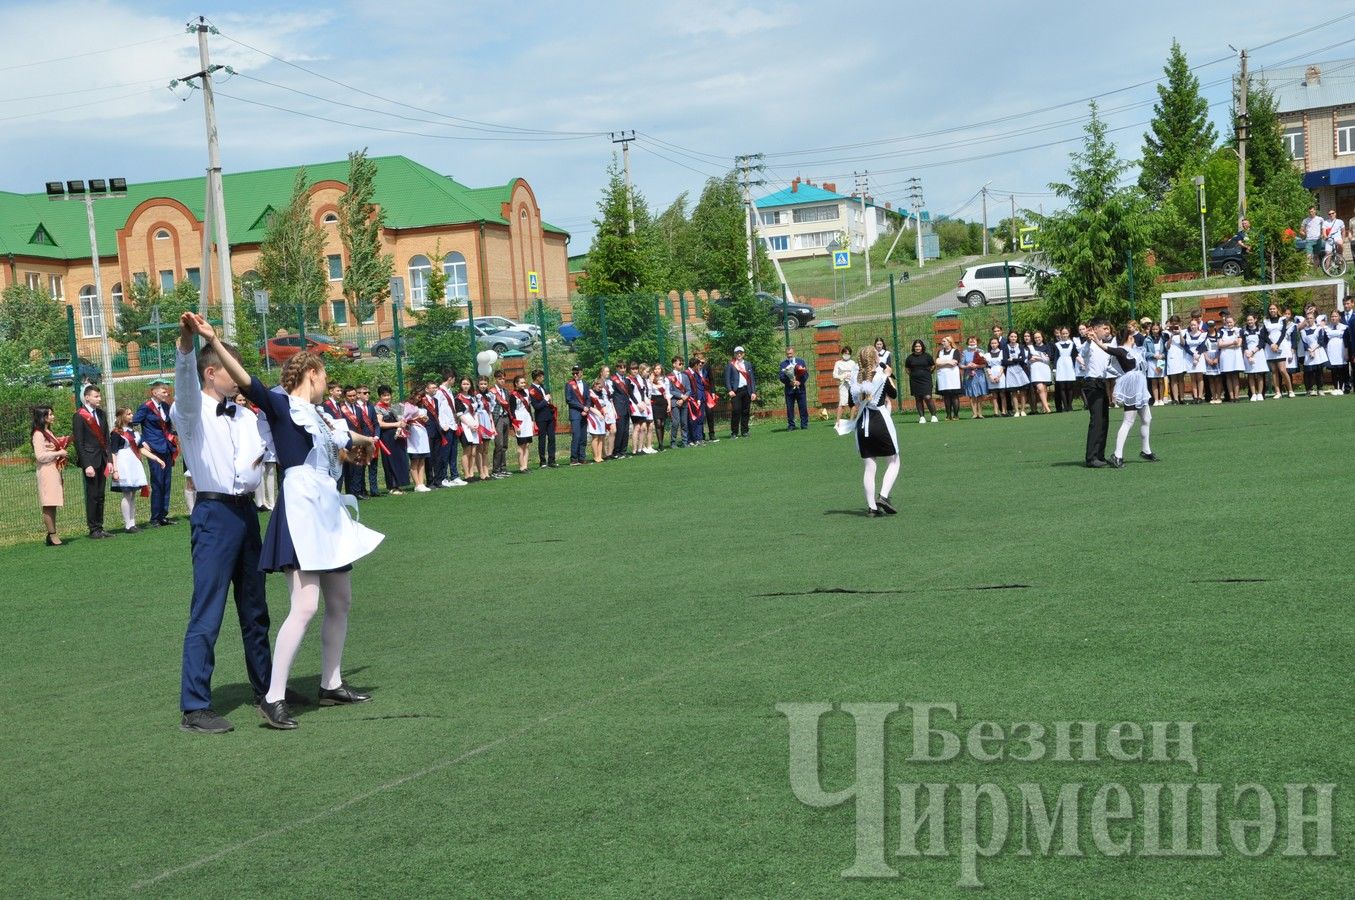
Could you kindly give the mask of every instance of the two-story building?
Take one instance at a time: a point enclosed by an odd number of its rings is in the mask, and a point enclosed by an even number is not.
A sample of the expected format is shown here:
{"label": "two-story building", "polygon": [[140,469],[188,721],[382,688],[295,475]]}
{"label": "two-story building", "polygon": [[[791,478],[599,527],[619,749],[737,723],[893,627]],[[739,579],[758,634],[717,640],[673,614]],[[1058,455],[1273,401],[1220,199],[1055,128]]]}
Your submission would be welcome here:
{"label": "two-story building", "polygon": [[[445,295],[452,304],[474,300],[476,313],[520,317],[536,297],[529,291],[528,272],[537,272],[542,297],[566,309],[568,296],[567,232],[545,223],[531,187],[521,177],[495,187],[471,188],[402,156],[376,157],[374,203],[385,213],[382,250],[393,255],[395,274],[404,279],[406,309],[426,307],[428,276],[438,265],[447,276]],[[76,327],[82,353],[93,349],[135,281],[148,280],[166,292],[183,280],[195,282],[215,302],[215,285],[202,285],[204,177],[128,185],[127,196],[100,200],[94,204],[103,296],[95,291],[86,213],[81,202],[50,202],[44,194],[0,193],[0,288],[19,282],[45,291],[76,308]],[[360,329],[367,338],[390,335],[392,323],[387,305],[352,312],[343,299],[342,281],[348,262],[338,231],[338,202],[347,189],[347,160],[306,166],[310,215],[325,235],[324,260],[330,291],[320,319],[341,329]],[[232,271],[238,282],[257,277],[258,258],[272,212],[288,205],[297,167],[225,174],[224,182]]]}
{"label": "two-story building", "polygon": [[827,255],[829,245],[835,242],[846,243],[853,252],[860,252],[872,244],[883,234],[897,228],[901,217],[898,212],[867,199],[863,213],[860,197],[839,195],[833,182],[819,186],[796,177],[790,187],[756,200],[755,205],[759,219],[758,234],[769,255],[781,260]]}
{"label": "two-story building", "polygon": [[1355,59],[1267,69],[1260,73],[1267,88],[1273,92],[1284,138],[1295,163],[1304,173],[1304,186],[1315,192],[1321,214],[1333,208],[1342,219],[1355,217]]}

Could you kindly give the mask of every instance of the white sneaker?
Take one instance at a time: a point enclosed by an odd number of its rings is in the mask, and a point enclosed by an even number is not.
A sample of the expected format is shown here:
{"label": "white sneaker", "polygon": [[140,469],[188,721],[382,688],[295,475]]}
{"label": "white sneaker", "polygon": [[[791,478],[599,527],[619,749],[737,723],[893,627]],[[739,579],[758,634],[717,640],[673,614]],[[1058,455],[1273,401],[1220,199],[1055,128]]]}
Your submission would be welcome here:
{"label": "white sneaker", "polygon": [[938,421],[937,417],[933,414],[930,419],[931,424],[932,423],[938,423]]}
{"label": "white sneaker", "polygon": [[445,478],[440,482],[440,486],[445,487],[451,487],[453,483],[451,480]]}
{"label": "white sneaker", "polygon": [[458,477],[446,483],[446,486],[453,487],[466,486],[468,482]]}
{"label": "white sneaker", "polygon": [[1288,392],[1287,397],[1290,398],[1294,398],[1297,396],[1296,395],[1292,390]]}
{"label": "white sneaker", "polygon": [[926,420],[924,416],[920,416],[918,422],[919,426],[920,425],[926,424]]}
{"label": "white sneaker", "polygon": [[420,484],[415,486],[414,491],[420,493],[431,492],[431,488],[430,488],[425,484]]}
{"label": "white sneaker", "polygon": [[1169,405],[1173,402],[1171,398],[1167,397],[1162,400],[1160,404],[1161,406]]}

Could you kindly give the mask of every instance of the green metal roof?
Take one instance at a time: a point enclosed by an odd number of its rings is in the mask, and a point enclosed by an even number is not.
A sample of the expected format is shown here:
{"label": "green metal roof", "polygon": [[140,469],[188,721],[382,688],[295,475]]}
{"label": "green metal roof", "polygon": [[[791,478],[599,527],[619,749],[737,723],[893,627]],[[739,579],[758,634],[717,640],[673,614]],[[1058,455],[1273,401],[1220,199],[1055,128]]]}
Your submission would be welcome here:
{"label": "green metal roof", "polygon": [[[473,189],[402,156],[373,157],[377,167],[374,201],[384,210],[387,227],[396,229],[483,222],[508,225],[501,213],[501,204],[509,200],[516,179],[501,186]],[[91,254],[83,202],[49,200],[44,193],[23,194],[0,191],[0,253],[63,260],[86,257]],[[228,174],[222,179],[231,245],[262,242],[265,232],[266,210],[284,207],[288,201],[297,166]],[[129,184],[126,197],[100,199],[95,204],[96,232],[101,256],[116,254],[115,232],[124,226],[131,212],[147,199],[170,198],[181,202],[200,221],[204,215],[205,177]],[[346,160],[304,166],[309,183],[327,180],[346,182],[349,166]],[[53,243],[32,243],[40,225]],[[543,229],[561,235],[569,232],[543,222]]]}
{"label": "green metal roof", "polygon": [[588,262],[588,253],[584,253],[573,255],[568,257],[568,273],[580,273],[586,271]]}

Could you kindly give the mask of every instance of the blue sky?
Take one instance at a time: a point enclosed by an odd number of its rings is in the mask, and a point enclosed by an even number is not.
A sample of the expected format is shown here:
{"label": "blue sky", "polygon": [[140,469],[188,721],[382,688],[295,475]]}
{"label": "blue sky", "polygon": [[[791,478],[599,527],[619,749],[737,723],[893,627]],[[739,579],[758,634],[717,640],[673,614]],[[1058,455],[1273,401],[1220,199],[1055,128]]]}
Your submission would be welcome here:
{"label": "blue sky", "polygon": [[[167,83],[198,68],[196,40],[183,29],[191,15],[205,14],[223,33],[211,39],[212,59],[241,73],[221,80],[218,106],[223,163],[227,172],[340,159],[351,149],[404,154],[474,187],[523,177],[532,183],[547,219],[573,232],[572,252],[585,252],[612,143],[598,132],[635,129],[632,166],[636,185],[656,210],[730,166],[735,153],[765,152],[769,193],[799,175],[849,191],[854,171],[867,171],[877,200],[901,202],[909,176],[921,177],[928,208],[976,220],[978,187],[991,181],[990,221],[1004,214],[1013,191],[1020,206],[1052,208],[1047,184],[1063,178],[1072,143],[1021,150],[1078,136],[1086,114],[1085,102],[1019,116],[1158,78],[1172,37],[1180,39],[1193,66],[1231,55],[1228,45],[1254,47],[1331,20],[1333,10],[1300,4],[1241,7],[1235,2],[1105,4],[1080,2],[980,3],[749,4],[720,0],[638,3],[543,3],[483,4],[400,1],[313,4],[211,3],[199,8],[152,2],[62,0],[40,3],[0,3],[6,53],[0,57],[0,190],[37,191],[47,179],[110,176],[146,180],[202,174],[206,161],[201,95]],[[1349,22],[1312,31],[1255,51],[1253,66],[1355,57]],[[1126,158],[1137,157],[1155,93],[1149,85],[1108,95],[1099,102]],[[1221,132],[1225,131],[1234,58],[1198,70]],[[307,74],[265,54],[282,57],[393,104]],[[330,99],[395,115],[344,108]]]}

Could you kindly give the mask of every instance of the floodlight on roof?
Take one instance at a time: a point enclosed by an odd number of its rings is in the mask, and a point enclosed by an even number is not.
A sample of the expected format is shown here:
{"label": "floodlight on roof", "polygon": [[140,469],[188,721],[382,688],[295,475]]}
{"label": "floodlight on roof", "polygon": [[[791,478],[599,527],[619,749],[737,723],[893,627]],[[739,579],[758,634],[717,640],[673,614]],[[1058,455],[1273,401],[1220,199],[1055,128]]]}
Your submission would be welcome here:
{"label": "floodlight on roof", "polygon": [[90,194],[102,194],[107,192],[107,181],[104,179],[90,179],[88,185]]}
{"label": "floodlight on roof", "polygon": [[113,178],[109,180],[110,187],[110,191],[114,193],[126,193],[127,189],[127,182],[125,178]]}
{"label": "floodlight on roof", "polygon": [[50,181],[46,183],[46,193],[49,198],[56,198],[63,197],[65,193],[65,187],[62,181]]}
{"label": "floodlight on roof", "polygon": [[81,180],[71,180],[67,182],[67,193],[70,195],[82,195],[86,193],[85,181]]}

